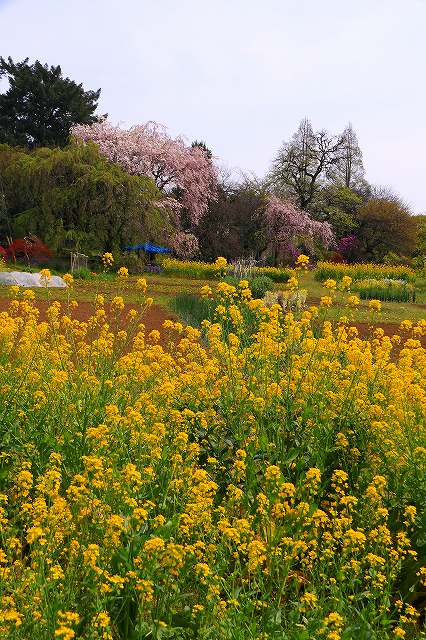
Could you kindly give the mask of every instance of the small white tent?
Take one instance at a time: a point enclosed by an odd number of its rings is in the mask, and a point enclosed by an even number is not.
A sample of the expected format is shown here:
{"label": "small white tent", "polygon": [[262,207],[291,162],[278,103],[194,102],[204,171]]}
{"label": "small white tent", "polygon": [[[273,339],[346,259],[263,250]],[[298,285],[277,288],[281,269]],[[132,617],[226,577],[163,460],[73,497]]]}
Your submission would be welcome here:
{"label": "small white tent", "polygon": [[8,286],[16,285],[28,288],[38,288],[42,287],[57,288],[64,288],[67,286],[64,280],[59,276],[52,276],[47,280],[41,277],[40,273],[32,273],[16,271],[10,272],[0,272],[0,285],[10,285]]}

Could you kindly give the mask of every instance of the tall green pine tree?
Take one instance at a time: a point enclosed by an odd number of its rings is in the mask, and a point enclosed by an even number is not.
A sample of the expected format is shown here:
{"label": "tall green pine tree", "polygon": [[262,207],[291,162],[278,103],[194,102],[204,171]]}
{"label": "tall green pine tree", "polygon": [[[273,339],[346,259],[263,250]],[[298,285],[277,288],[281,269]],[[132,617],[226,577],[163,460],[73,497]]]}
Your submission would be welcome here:
{"label": "tall green pine tree", "polygon": [[6,60],[0,56],[0,77],[6,77],[10,85],[0,96],[0,142],[21,146],[33,147],[44,146],[66,146],[71,126],[77,123],[90,124],[99,119],[94,115],[101,90],[93,91],[84,91],[82,85],[62,76],[61,67],[44,65],[37,61],[33,64],[28,64],[28,59],[15,63],[10,57]]}

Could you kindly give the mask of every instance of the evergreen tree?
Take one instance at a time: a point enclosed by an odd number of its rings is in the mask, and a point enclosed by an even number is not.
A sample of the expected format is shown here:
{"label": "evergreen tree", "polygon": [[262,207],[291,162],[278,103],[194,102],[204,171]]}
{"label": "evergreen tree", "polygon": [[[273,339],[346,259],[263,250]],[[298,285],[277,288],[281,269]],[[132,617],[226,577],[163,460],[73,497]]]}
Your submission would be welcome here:
{"label": "evergreen tree", "polygon": [[211,150],[209,149],[204,141],[200,141],[196,140],[191,143],[191,147],[194,148],[198,148],[202,150],[205,154],[208,159],[211,160],[213,156]]}
{"label": "evergreen tree", "polygon": [[6,60],[0,56],[0,77],[6,77],[10,84],[5,93],[0,94],[0,142],[16,145],[33,147],[42,146],[65,146],[69,138],[70,128],[77,123],[90,124],[98,120],[94,114],[100,94],[100,88],[96,91],[84,91],[82,84],[77,84],[68,78],[63,78],[60,66],[48,66],[37,61],[33,64],[28,64],[28,59],[15,63],[10,57]]}

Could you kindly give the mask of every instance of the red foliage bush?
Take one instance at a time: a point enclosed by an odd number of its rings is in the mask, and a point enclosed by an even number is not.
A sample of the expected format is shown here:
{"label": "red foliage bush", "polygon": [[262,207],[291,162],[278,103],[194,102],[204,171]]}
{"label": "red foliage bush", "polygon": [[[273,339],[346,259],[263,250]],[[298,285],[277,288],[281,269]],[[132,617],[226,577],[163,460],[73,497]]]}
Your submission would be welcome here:
{"label": "red foliage bush", "polygon": [[345,258],[343,257],[341,253],[337,252],[333,252],[331,256],[330,257],[330,262],[339,264],[342,263],[342,264],[346,262]]}
{"label": "red foliage bush", "polygon": [[22,239],[17,239],[7,247],[6,252],[8,257],[14,260],[27,260],[30,262],[42,263],[48,261],[53,255],[51,250],[40,240],[34,236]]}

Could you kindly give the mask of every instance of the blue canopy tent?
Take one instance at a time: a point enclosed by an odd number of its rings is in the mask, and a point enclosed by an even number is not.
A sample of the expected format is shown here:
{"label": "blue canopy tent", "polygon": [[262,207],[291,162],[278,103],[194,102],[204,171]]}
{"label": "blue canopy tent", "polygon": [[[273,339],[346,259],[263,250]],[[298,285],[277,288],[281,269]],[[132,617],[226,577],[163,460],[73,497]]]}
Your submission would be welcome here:
{"label": "blue canopy tent", "polygon": [[143,251],[149,254],[149,259],[152,260],[155,254],[167,253],[172,252],[170,248],[163,247],[147,242],[149,243],[144,243],[131,246],[126,246],[123,251],[133,251],[138,252]]}

